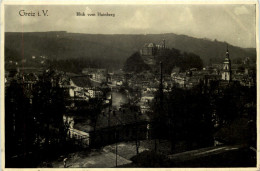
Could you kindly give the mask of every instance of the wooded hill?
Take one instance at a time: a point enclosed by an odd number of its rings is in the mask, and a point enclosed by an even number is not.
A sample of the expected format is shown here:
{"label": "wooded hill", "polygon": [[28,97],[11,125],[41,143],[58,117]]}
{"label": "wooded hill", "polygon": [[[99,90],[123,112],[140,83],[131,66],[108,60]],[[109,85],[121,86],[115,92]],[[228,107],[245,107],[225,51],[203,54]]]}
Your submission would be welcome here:
{"label": "wooded hill", "polygon": [[[105,64],[113,68],[122,68],[127,58],[131,56],[134,52],[138,52],[143,46],[146,43],[152,42],[158,45],[164,38],[166,41],[166,46],[171,49],[172,48],[178,49],[182,52],[193,53],[199,56],[202,60],[204,65],[208,65],[210,63],[215,63],[222,62],[225,56],[226,46],[226,42],[220,42],[216,40],[202,39],[195,38],[183,35],[179,35],[171,33],[167,34],[128,35],[122,34],[107,35],[97,34],[89,34],[69,33],[61,31],[62,32],[31,32],[21,33],[9,32],[5,33],[5,59],[9,61],[11,59],[17,61],[21,61],[22,58],[29,59],[33,56],[39,56],[44,55],[51,59],[63,60],[68,59],[78,59],[99,60],[104,61]],[[246,57],[250,57],[252,62],[256,61],[256,48],[242,48],[230,45],[229,46],[230,57],[233,63],[238,63]]]}

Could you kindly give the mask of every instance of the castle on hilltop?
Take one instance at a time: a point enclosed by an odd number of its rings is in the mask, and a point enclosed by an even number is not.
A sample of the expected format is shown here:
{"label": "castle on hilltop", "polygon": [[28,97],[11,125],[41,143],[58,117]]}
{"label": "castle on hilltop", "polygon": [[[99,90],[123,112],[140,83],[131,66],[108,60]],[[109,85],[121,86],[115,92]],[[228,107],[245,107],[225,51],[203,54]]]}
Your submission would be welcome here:
{"label": "castle on hilltop", "polygon": [[149,65],[155,65],[155,56],[162,52],[162,51],[166,49],[165,41],[164,39],[161,43],[156,45],[155,43],[145,43],[141,50],[140,51],[141,56],[145,63]]}

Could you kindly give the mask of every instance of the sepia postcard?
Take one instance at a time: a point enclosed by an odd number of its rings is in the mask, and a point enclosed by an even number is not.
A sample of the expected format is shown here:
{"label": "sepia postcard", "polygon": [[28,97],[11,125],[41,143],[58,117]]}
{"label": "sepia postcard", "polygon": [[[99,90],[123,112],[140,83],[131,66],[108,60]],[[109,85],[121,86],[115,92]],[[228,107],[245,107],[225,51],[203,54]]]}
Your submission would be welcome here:
{"label": "sepia postcard", "polygon": [[19,2],[3,1],[1,5],[1,124],[1,169],[6,170],[76,170],[90,170],[96,168],[146,169],[179,170],[259,170],[259,103],[259,90],[258,21],[258,1],[195,1],[141,1],[110,1],[42,2]]}

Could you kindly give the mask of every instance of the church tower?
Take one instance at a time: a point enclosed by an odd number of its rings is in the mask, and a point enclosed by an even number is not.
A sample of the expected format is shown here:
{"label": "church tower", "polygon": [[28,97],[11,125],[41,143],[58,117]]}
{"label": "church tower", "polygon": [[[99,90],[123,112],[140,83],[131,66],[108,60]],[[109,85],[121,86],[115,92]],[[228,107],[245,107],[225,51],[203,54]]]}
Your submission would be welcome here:
{"label": "church tower", "polygon": [[226,55],[223,65],[222,76],[222,80],[231,81],[231,61],[229,57],[228,44],[227,47]]}

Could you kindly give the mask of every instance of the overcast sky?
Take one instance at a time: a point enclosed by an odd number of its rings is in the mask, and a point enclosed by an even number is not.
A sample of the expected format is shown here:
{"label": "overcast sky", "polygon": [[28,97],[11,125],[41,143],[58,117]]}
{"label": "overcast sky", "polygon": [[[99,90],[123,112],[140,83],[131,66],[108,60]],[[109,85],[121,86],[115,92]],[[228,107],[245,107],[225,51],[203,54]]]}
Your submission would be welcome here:
{"label": "overcast sky", "polygon": [[[180,5],[173,4],[171,5],[79,5],[70,5],[28,6],[18,6],[10,5],[5,7],[5,31],[10,32],[58,31],[65,31],[78,33],[101,34],[147,34],[170,33],[183,34],[194,37],[203,38],[216,39],[220,41],[225,41],[233,45],[244,47],[256,47],[255,32],[255,5]],[[27,12],[37,12],[43,10],[48,10],[48,17],[24,17],[19,15],[19,10],[24,10]],[[95,13],[99,12],[106,13],[115,14],[115,17],[91,17],[87,16],[83,17],[76,16],[76,12]]]}

